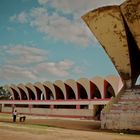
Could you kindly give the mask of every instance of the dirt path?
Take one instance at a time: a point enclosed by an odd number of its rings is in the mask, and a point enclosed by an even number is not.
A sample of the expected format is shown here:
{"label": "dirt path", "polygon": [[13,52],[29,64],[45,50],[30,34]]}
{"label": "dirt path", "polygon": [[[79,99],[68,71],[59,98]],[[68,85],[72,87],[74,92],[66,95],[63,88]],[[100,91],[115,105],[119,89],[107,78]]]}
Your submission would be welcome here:
{"label": "dirt path", "polygon": [[58,128],[46,127],[38,126],[38,127],[31,125],[27,125],[8,123],[4,123],[0,122],[0,140],[99,140],[97,139],[102,140],[139,140],[139,138],[138,136],[121,134],[114,134],[102,132],[80,131],[82,130],[71,130]]}
{"label": "dirt path", "polygon": [[99,140],[139,140],[140,136],[140,135],[128,135],[121,133],[107,133],[100,130],[100,123],[99,121],[87,120],[69,119],[51,118],[47,117],[31,116],[27,116],[27,120],[23,123],[19,122],[18,117],[16,123],[14,123],[13,124],[11,115],[4,114],[0,114],[0,140]]}

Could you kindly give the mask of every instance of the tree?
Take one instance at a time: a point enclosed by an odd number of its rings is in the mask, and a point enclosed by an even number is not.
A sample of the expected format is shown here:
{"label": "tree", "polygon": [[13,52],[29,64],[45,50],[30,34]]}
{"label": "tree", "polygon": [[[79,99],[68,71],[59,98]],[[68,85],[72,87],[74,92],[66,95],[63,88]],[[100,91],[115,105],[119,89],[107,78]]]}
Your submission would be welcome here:
{"label": "tree", "polygon": [[8,91],[6,86],[0,86],[0,100],[8,100],[11,95],[9,91]]}

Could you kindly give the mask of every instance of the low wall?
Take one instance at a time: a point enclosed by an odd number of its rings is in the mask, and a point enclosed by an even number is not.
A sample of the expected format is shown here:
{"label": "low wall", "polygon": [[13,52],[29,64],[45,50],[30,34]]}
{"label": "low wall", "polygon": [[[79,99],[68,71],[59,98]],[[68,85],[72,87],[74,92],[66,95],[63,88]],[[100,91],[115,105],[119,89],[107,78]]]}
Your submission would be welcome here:
{"label": "low wall", "polygon": [[[82,117],[87,118],[93,118],[94,116],[94,110],[88,109],[57,109],[41,108],[24,108],[16,107],[18,108],[14,108],[16,109],[18,113],[30,114],[37,115],[55,116],[64,117],[69,117],[78,118]],[[10,107],[3,107],[2,112],[12,113],[10,112],[12,112],[12,108]]]}

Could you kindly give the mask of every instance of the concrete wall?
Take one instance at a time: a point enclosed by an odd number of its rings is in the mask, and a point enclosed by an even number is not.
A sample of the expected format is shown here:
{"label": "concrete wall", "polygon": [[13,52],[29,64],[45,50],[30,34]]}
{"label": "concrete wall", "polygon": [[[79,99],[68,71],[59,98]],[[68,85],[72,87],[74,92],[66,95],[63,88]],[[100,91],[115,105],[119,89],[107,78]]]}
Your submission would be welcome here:
{"label": "concrete wall", "polygon": [[[18,107],[14,108],[16,109],[18,113],[32,114],[39,115],[57,116],[64,117],[69,117],[80,118],[84,117],[89,118],[93,118],[94,116],[94,110],[88,109],[57,109],[41,108],[25,108]],[[2,112],[4,112],[11,113],[12,111],[12,107],[3,107]]]}

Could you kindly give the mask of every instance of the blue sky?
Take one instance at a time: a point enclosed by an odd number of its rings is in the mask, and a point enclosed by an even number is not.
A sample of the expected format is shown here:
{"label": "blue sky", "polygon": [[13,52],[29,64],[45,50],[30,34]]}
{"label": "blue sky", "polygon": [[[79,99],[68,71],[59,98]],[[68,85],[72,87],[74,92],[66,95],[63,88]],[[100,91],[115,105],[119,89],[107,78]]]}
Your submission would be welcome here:
{"label": "blue sky", "polygon": [[82,77],[89,78],[89,79],[95,76],[100,76],[104,77],[108,75],[118,75],[112,63],[100,45],[89,30],[81,18],[82,15],[91,10],[102,6],[115,4],[119,4],[125,0],[0,0],[0,68],[0,85],[8,84],[13,83],[17,84],[21,82],[24,83],[41,81],[39,82],[50,81],[72,79],[76,80]]}

